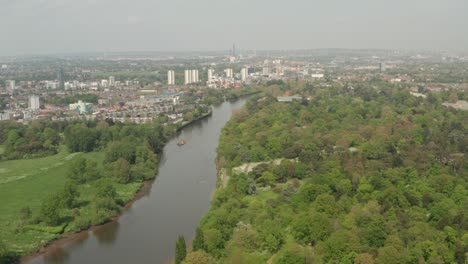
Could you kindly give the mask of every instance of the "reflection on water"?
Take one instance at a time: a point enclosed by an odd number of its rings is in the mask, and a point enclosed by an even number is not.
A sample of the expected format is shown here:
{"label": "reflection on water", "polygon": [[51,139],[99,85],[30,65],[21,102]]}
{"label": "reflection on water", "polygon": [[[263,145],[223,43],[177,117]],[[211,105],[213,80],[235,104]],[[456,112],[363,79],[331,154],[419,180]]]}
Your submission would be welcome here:
{"label": "reflection on water", "polygon": [[101,244],[111,244],[117,239],[119,232],[119,226],[120,226],[119,222],[115,221],[102,226],[102,228],[97,228],[93,233],[97,239],[97,241]]}
{"label": "reflection on water", "polygon": [[62,248],[57,248],[54,252],[53,254],[45,255],[44,258],[47,263],[61,264],[66,262],[66,261],[69,257],[70,254],[67,251]]}

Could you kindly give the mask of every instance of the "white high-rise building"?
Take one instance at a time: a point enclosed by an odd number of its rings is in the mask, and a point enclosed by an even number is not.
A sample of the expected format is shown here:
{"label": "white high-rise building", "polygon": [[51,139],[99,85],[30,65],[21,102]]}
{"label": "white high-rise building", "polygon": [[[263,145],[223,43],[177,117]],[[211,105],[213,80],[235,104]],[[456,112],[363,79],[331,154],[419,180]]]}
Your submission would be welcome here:
{"label": "white high-rise building", "polygon": [[191,82],[194,83],[198,83],[199,81],[199,74],[198,70],[193,69],[192,71],[191,69]]}
{"label": "white high-rise building", "polygon": [[32,110],[36,110],[40,109],[40,100],[39,96],[34,95],[30,95],[32,96],[29,96],[29,108]]}
{"label": "white high-rise building", "polygon": [[185,70],[184,75],[185,85],[192,83],[191,76],[191,70]]}
{"label": "white high-rise building", "polygon": [[230,68],[225,70],[226,76],[228,78],[233,78],[233,70]]}
{"label": "white high-rise building", "polygon": [[101,87],[108,87],[109,83],[109,81],[105,79],[104,79],[102,80],[101,81]]}
{"label": "white high-rise building", "polygon": [[169,70],[168,73],[168,85],[175,85],[175,72],[173,70]]}
{"label": "white high-rise building", "polygon": [[115,76],[111,76],[110,75],[109,80],[108,84],[109,82],[109,86],[114,86],[115,84]]}
{"label": "white high-rise building", "polygon": [[242,81],[246,81],[248,76],[248,69],[246,68],[242,68],[241,71],[241,79]]}
{"label": "white high-rise building", "polygon": [[208,79],[208,82],[212,81],[214,73],[214,69],[208,69],[208,77],[207,75]]}

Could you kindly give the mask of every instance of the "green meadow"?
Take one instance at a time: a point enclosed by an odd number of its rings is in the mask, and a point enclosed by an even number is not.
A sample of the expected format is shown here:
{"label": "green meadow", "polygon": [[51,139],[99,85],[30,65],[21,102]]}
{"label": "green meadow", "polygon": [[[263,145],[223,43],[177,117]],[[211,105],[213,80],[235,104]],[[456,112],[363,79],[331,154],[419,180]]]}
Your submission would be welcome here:
{"label": "green meadow", "polygon": [[[83,226],[71,222],[61,228],[59,232],[38,226],[25,225],[21,219],[20,210],[28,205],[31,210],[33,219],[38,214],[43,200],[49,195],[62,189],[67,181],[67,171],[73,159],[80,155],[90,160],[94,160],[101,166],[104,156],[104,152],[76,153],[70,153],[63,146],[58,154],[42,158],[6,161],[0,162],[0,224],[0,239],[12,250],[22,255],[36,251],[50,241],[59,237],[62,230],[69,232],[79,231]],[[79,200],[83,205],[80,209],[81,220],[92,214],[90,203],[92,196],[91,186],[85,185],[79,187]],[[142,183],[121,184],[115,183],[118,198],[122,203],[130,201],[140,187]],[[71,216],[73,212],[69,210],[61,214]]]}

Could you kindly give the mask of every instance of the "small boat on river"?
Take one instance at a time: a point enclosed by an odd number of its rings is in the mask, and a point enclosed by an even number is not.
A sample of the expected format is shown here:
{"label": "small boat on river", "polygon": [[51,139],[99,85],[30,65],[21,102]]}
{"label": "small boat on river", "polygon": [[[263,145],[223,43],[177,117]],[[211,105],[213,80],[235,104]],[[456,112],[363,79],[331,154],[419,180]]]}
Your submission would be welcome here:
{"label": "small boat on river", "polygon": [[184,139],[180,139],[177,144],[178,146],[182,146],[186,144],[186,141]]}

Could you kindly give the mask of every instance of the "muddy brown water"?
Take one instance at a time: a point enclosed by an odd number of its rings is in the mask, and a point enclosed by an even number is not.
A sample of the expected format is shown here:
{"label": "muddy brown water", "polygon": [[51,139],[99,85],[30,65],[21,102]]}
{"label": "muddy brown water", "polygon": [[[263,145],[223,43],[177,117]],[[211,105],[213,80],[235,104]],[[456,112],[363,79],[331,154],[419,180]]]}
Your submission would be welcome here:
{"label": "muddy brown water", "polygon": [[[170,263],[175,253],[175,243],[179,235],[184,235],[187,242],[193,239],[196,227],[200,219],[209,209],[211,196],[216,188],[216,169],[215,164],[216,150],[221,130],[230,118],[234,110],[239,109],[245,102],[245,98],[234,102],[226,102],[215,108],[211,116],[183,129],[178,136],[169,141],[165,147],[161,158],[158,176],[150,188],[127,209],[123,213],[117,220],[102,226],[96,227],[55,244],[34,258],[30,258],[24,263],[33,264],[56,264],[63,263],[72,264],[95,263]],[[180,138],[185,139],[186,144],[180,147],[176,144]]]}

